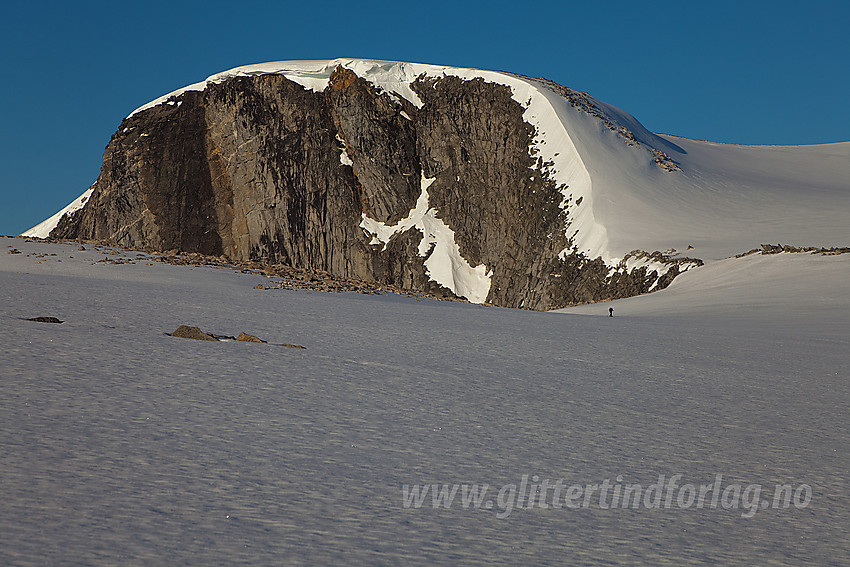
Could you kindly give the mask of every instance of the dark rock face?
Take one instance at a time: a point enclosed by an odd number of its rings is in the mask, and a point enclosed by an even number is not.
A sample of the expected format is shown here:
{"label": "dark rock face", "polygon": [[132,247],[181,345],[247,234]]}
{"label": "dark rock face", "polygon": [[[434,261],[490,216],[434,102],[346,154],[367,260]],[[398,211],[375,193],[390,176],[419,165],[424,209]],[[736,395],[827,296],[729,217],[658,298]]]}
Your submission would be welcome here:
{"label": "dark rock face", "polygon": [[479,79],[421,78],[411,85],[423,103],[422,108],[376,87],[341,66],[333,73],[324,92],[311,91],[279,74],[232,78],[198,92],[188,92],[125,119],[106,149],[102,171],[91,197],[82,209],[63,218],[50,237],[94,239],[129,247],[192,252],[327,271],[337,276],[386,283],[415,290],[452,293],[430,279],[418,248],[423,235],[414,228],[393,236],[386,246],[370,244],[372,237],[360,226],[362,215],[393,226],[415,207],[423,178],[435,179],[428,188],[429,205],[454,232],[461,256],[473,267],[484,263],[492,276],[487,302],[502,306],[545,309],[632,295],[668,284],[679,270],[674,267],[662,279],[641,269],[609,277],[609,265],[576,252],[560,257],[561,250],[573,248],[564,231],[569,221],[561,207],[562,189],[546,173],[546,165],[530,151],[535,129],[523,120],[524,107],[511,98],[511,88]]}
{"label": "dark rock face", "polygon": [[566,219],[559,207],[562,197],[554,183],[532,169],[536,161],[528,154],[534,133],[532,126],[522,120],[523,108],[512,99],[509,87],[476,79],[467,82],[453,76],[437,80],[419,80],[412,86],[424,104],[417,117],[418,142],[426,177],[436,177],[429,189],[431,200],[453,229],[461,254],[473,267],[482,263],[493,269],[489,301],[498,305],[544,308],[545,285],[540,286],[542,271],[548,267],[542,258],[555,256],[568,245],[563,229]]}
{"label": "dark rock face", "polygon": [[327,93],[335,128],[349,158],[361,192],[361,202],[368,217],[391,225],[402,218],[413,208],[420,193],[420,169],[417,142],[417,128],[413,121],[403,116],[402,111],[408,116],[416,116],[416,108],[406,100],[383,93],[349,70],[340,68],[331,76]]}

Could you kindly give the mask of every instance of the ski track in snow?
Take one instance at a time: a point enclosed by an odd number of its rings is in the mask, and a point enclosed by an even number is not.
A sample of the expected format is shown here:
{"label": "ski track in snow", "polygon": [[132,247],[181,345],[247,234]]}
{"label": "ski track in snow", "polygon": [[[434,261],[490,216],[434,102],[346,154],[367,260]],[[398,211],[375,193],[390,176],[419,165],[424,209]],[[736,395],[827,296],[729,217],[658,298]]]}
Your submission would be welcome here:
{"label": "ski track in snow", "polygon": [[[614,304],[615,318],[524,311],[399,297],[252,289],[266,277],[218,269],[152,264],[134,253],[2,238],[0,242],[0,368],[0,462],[3,502],[0,518],[0,555],[8,565],[79,564],[338,564],[612,564],[849,564],[850,512],[845,473],[850,467],[848,364],[850,255],[827,257],[785,254],[725,260],[685,274],[666,290],[633,299],[578,308],[572,312],[604,314]],[[814,497],[807,509],[761,510],[748,520],[736,509],[523,509],[500,521],[492,509],[403,509],[401,486],[406,483],[518,483],[522,474],[586,485],[621,476],[646,487],[661,475],[683,474],[682,483],[709,483],[716,473],[741,484],[809,483]],[[270,341],[303,344],[307,350],[237,342],[209,343],[165,336],[182,323],[225,334],[252,333]],[[142,258],[137,264],[91,264],[105,257]],[[62,325],[28,322],[33,316],[58,316]]]}

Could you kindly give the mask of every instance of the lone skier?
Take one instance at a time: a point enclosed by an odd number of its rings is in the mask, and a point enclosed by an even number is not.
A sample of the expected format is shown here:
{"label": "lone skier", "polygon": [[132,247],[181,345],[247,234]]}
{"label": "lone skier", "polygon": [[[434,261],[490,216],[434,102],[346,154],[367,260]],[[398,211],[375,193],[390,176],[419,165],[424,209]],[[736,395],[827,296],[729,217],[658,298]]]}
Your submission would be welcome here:
{"label": "lone skier", "polygon": [[613,307],[609,307],[609,317],[613,317]]}

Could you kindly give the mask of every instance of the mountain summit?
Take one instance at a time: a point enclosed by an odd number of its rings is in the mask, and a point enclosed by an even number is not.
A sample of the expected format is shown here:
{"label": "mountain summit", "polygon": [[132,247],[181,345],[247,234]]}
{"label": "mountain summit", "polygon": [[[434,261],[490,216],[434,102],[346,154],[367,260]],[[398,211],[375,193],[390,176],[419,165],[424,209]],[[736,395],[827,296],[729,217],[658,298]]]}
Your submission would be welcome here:
{"label": "mountain summit", "polygon": [[745,147],[701,142],[651,133],[633,117],[584,93],[548,81],[507,73],[417,64],[338,58],[331,61],[290,61],[247,66],[224,72],[145,104],[125,119],[107,146],[100,177],[82,197],[25,235],[41,237],[95,239],[126,247],[194,252],[327,271],[337,275],[464,297],[473,302],[534,309],[548,309],[639,294],[665,287],[680,273],[768,242],[826,246],[847,245],[846,211],[850,209],[850,143],[792,147]]}

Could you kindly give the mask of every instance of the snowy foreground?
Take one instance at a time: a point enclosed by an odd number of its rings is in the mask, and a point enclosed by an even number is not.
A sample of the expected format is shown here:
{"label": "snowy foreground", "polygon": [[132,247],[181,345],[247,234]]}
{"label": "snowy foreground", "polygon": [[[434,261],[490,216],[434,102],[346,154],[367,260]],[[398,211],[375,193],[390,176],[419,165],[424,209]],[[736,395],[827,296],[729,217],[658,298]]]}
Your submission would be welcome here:
{"label": "snowy foreground", "polygon": [[[416,564],[850,564],[849,440],[850,256],[775,255],[718,261],[679,277],[667,291],[549,314],[402,297],[252,289],[267,278],[219,269],[151,264],[143,257],[135,264],[94,263],[118,252],[4,238],[0,240],[0,369],[0,563],[5,565]],[[542,506],[496,498],[499,490],[533,477],[571,485],[639,484],[644,487],[679,474],[678,485],[708,485],[721,475],[723,485],[762,486],[763,508],[678,506],[675,491],[671,506],[606,506],[599,499],[577,508]],[[416,506],[405,506],[404,485],[489,484],[494,505],[434,507],[430,493]],[[182,323],[229,336],[245,331],[272,342],[305,345],[305,350],[255,343],[194,341],[166,336]],[[780,509],[768,504],[776,484],[811,488],[810,501]],[[58,316],[62,325],[26,321],[35,316]]]}

